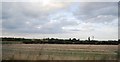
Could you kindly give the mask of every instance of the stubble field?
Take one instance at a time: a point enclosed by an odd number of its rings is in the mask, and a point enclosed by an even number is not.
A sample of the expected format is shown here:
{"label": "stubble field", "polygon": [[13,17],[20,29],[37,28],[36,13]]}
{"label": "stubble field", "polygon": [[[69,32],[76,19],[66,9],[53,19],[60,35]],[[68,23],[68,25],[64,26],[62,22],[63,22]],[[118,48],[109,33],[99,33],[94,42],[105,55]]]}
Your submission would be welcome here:
{"label": "stubble field", "polygon": [[4,60],[117,60],[118,58],[118,45],[80,45],[76,44],[78,45],[72,44],[3,44],[2,47],[2,55],[3,53],[2,58]]}

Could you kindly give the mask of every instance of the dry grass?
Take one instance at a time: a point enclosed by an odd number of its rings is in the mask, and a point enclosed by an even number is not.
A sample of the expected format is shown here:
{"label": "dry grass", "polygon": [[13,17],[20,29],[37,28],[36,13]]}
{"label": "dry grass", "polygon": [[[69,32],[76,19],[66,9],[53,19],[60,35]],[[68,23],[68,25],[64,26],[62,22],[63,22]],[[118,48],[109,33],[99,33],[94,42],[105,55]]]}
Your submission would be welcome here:
{"label": "dry grass", "polygon": [[6,60],[116,60],[117,58],[118,45],[75,45],[67,44],[69,45],[63,44],[4,44],[3,47],[3,59]]}

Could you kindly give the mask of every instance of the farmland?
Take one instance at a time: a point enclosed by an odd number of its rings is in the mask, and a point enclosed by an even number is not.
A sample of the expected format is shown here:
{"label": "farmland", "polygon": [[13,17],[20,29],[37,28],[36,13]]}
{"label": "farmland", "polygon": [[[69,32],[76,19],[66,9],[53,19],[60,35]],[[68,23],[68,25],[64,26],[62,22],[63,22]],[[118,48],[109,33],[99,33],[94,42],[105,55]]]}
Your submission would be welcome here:
{"label": "farmland", "polygon": [[90,45],[74,44],[3,44],[2,47],[3,56],[2,59],[5,60],[117,60],[118,58],[118,45]]}

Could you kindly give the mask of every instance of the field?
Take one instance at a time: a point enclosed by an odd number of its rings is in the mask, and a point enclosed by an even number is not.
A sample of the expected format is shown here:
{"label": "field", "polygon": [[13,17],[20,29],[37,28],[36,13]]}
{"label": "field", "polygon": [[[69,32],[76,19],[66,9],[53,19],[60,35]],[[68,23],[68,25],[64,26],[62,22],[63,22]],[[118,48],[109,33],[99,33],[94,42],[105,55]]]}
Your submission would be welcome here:
{"label": "field", "polygon": [[118,58],[118,45],[80,45],[76,44],[78,45],[72,44],[3,44],[2,47],[3,49],[2,50],[3,54],[2,52],[3,56],[2,59],[5,60],[117,60]]}

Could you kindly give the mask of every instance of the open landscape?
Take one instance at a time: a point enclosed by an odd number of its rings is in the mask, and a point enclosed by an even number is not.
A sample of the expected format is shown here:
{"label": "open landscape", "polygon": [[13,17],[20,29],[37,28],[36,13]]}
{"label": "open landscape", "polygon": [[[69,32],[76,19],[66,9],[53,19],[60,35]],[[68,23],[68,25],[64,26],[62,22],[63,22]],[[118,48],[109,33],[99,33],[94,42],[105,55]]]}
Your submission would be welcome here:
{"label": "open landscape", "polygon": [[[81,60],[79,61],[84,60],[89,62],[93,60],[103,62],[113,62],[117,62],[118,59],[120,59],[120,42],[119,29],[118,16],[120,13],[119,14],[118,10],[120,6],[118,2],[76,2],[79,0],[72,0],[68,1],[62,0],[41,0],[38,2],[31,2],[35,0],[31,0],[27,2],[2,2],[1,8],[2,16],[0,17],[1,25],[0,29],[2,33],[1,34],[0,38],[1,42],[0,43],[2,46],[2,58],[3,62],[5,62],[10,61],[15,62],[16,60],[22,62],[27,62],[24,60],[28,60],[28,62],[34,60],[39,62],[39,60],[49,60],[46,62],[59,60],[67,60],[69,61],[74,60],[73,62],[77,60]],[[106,61],[101,61],[101,60],[105,60]]]}
{"label": "open landscape", "polygon": [[78,44],[80,45],[70,44],[3,44],[2,47],[3,55],[2,59],[5,60],[117,60],[118,58],[118,45],[82,45]]}

